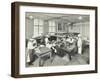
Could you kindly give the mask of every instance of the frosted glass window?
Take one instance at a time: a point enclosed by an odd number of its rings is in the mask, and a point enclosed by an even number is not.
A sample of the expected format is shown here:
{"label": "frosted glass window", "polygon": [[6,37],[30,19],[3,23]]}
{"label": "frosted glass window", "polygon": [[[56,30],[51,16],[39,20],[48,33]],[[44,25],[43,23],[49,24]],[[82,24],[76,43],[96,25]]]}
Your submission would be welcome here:
{"label": "frosted glass window", "polygon": [[41,27],[43,26],[39,27],[39,33],[42,33],[43,31],[43,27]]}
{"label": "frosted glass window", "polygon": [[62,27],[60,23],[58,23],[58,31],[62,31]]}
{"label": "frosted glass window", "polygon": [[34,25],[38,25],[39,23],[38,19],[34,19]]}
{"label": "frosted glass window", "polygon": [[38,36],[38,27],[34,27],[34,35],[35,37]]}
{"label": "frosted glass window", "polygon": [[42,19],[39,20],[39,25],[43,25],[44,23]]}
{"label": "frosted glass window", "polygon": [[55,21],[49,21],[49,26],[56,26]]}
{"label": "frosted glass window", "polygon": [[53,27],[49,27],[49,32],[55,32],[56,31],[55,26]]}
{"label": "frosted glass window", "polygon": [[49,26],[52,26],[52,22],[50,20],[49,22]]}
{"label": "frosted glass window", "polygon": [[52,22],[52,26],[55,26],[55,22]]}
{"label": "frosted glass window", "polygon": [[52,28],[53,32],[55,32],[55,27]]}
{"label": "frosted glass window", "polygon": [[38,27],[36,26],[34,26],[34,33],[38,33]]}
{"label": "frosted glass window", "polygon": [[34,30],[33,34],[34,36],[38,36],[43,33],[43,29],[44,21],[41,19],[34,19],[34,26],[33,24],[34,29],[33,32]]}
{"label": "frosted glass window", "polygon": [[49,32],[55,32],[56,30],[56,25],[55,21],[49,21]]}
{"label": "frosted glass window", "polygon": [[52,32],[52,27],[49,27],[49,32]]}

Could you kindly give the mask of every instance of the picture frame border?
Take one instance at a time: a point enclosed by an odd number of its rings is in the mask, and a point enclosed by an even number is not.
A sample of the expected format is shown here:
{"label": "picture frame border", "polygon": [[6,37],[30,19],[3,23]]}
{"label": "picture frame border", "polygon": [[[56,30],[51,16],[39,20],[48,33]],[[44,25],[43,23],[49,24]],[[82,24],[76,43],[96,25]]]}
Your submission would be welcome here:
{"label": "picture frame border", "polygon": [[[16,78],[35,77],[47,76],[51,76],[66,75],[81,74],[92,73],[96,73],[98,72],[97,68],[98,64],[97,66],[98,61],[97,63],[98,57],[97,58],[98,54],[97,56],[98,46],[97,48],[98,40],[98,34],[97,30],[98,30],[97,26],[98,22],[97,19],[98,11],[96,6],[86,6],[76,5],[72,5],[56,4],[40,3],[24,2],[15,2],[11,3],[11,76]],[[19,46],[19,39],[20,41],[19,37],[20,33],[19,26],[20,23],[19,18],[20,17],[19,12],[19,7],[23,5],[24,6],[33,6],[48,7],[63,8],[67,8],[80,9],[95,10],[95,70],[83,71],[66,72],[52,73],[35,74],[30,74],[20,75],[19,72],[20,72],[19,69],[20,69],[19,64],[19,60],[20,62],[19,57],[19,49],[20,51]]]}

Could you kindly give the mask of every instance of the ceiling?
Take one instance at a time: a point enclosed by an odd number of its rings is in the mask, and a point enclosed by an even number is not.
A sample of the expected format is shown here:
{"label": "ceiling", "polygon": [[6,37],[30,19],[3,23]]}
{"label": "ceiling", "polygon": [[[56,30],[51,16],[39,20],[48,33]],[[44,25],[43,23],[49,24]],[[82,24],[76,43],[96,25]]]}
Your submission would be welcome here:
{"label": "ceiling", "polygon": [[45,20],[54,20],[59,22],[64,21],[62,22],[73,23],[86,22],[90,21],[89,20],[89,15],[85,15],[75,14],[65,14],[51,13],[38,13],[30,12],[26,12],[26,18],[31,19],[37,18]]}

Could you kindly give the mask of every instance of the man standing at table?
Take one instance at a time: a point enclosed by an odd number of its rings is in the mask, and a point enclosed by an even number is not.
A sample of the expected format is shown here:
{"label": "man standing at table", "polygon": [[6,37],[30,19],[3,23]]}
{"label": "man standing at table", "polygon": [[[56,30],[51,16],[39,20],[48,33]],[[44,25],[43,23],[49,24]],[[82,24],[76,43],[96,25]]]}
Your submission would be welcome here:
{"label": "man standing at table", "polygon": [[27,58],[28,56],[27,60],[28,59],[27,61],[30,66],[36,59],[35,60],[36,56],[34,53],[35,53],[35,49],[37,46],[36,40],[31,38],[30,40],[29,38],[28,44],[28,48],[27,46],[28,52]]}

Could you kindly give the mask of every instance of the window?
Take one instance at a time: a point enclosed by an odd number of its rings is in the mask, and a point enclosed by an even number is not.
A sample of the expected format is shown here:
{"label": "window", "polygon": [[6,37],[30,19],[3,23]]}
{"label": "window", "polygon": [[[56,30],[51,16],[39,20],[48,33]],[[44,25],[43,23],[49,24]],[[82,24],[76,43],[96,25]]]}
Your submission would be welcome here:
{"label": "window", "polygon": [[42,19],[34,19],[34,31],[33,32],[34,36],[39,36],[42,32],[43,34],[43,27],[44,23]]}
{"label": "window", "polygon": [[66,31],[66,24],[64,23],[58,23],[58,28],[57,29],[60,33],[60,31],[63,32],[61,31]]}
{"label": "window", "polygon": [[63,29],[61,23],[58,23],[58,31],[62,31]]}
{"label": "window", "polygon": [[49,21],[49,32],[56,32],[56,25],[55,21]]}

